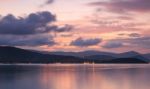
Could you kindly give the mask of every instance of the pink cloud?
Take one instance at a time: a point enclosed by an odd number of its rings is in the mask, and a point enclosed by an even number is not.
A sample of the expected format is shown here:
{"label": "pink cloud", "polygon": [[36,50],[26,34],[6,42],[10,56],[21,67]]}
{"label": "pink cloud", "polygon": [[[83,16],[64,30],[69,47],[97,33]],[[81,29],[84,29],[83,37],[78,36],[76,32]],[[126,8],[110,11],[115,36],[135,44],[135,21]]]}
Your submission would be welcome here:
{"label": "pink cloud", "polygon": [[108,10],[116,12],[129,12],[127,11],[136,12],[150,12],[150,0],[113,0],[109,1],[105,1],[93,2],[88,5],[95,6],[97,6],[106,8]]}

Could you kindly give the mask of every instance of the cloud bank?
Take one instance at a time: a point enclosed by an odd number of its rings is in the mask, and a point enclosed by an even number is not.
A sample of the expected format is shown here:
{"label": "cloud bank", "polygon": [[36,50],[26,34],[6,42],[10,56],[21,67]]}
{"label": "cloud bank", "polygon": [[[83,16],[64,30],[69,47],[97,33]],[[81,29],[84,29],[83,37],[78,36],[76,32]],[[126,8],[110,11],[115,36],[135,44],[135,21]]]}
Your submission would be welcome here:
{"label": "cloud bank", "polygon": [[80,38],[75,39],[77,40],[72,41],[70,45],[82,47],[85,47],[97,45],[101,42],[102,42],[102,39],[94,38],[96,39],[84,39],[80,37]]}
{"label": "cloud bank", "polygon": [[18,18],[10,14],[6,16],[2,17],[1,16],[0,23],[0,34],[4,34],[19,35],[25,35],[36,34],[47,33],[51,31],[60,32],[62,32],[71,29],[70,27],[69,29],[69,25],[66,25],[66,27],[63,27],[61,28],[55,25],[47,25],[50,24],[56,21],[56,16],[51,13],[47,11],[42,12],[32,13],[25,17],[18,17]]}
{"label": "cloud bank", "polygon": [[107,49],[112,48],[119,48],[123,46],[123,43],[119,41],[114,40],[110,40],[112,41],[108,41],[105,45],[101,46],[104,48],[109,48]]}
{"label": "cloud bank", "polygon": [[55,41],[53,36],[51,36],[51,32],[52,32],[58,33],[63,32],[69,31],[74,27],[69,25],[60,26],[62,27],[53,24],[53,22],[56,22],[56,16],[52,14],[53,13],[46,11],[42,11],[44,12],[40,12],[32,13],[30,14],[25,17],[15,17],[14,15],[10,14],[5,16],[1,16],[0,19],[0,45],[17,46],[39,46],[46,45],[51,46],[57,44]]}
{"label": "cloud bank", "polygon": [[[106,44],[103,45],[103,48],[109,48],[107,49],[112,48],[119,48],[125,46],[131,48],[143,48],[150,49],[150,45],[149,47],[150,43],[150,37],[148,36],[139,36],[141,37],[137,36],[139,37],[135,36],[137,37],[133,37],[121,39],[115,39],[107,41]],[[125,44],[127,45],[124,45]]]}
{"label": "cloud bank", "polygon": [[89,5],[93,6],[97,6],[102,7],[108,10],[115,12],[150,12],[150,0],[111,0],[109,1],[101,1],[89,3]]}
{"label": "cloud bank", "polygon": [[28,36],[11,36],[1,35],[0,38],[0,45],[16,46],[33,46],[31,47],[37,46],[41,46],[45,45],[52,46],[56,44],[56,43],[53,39],[53,37],[49,36],[40,35]]}

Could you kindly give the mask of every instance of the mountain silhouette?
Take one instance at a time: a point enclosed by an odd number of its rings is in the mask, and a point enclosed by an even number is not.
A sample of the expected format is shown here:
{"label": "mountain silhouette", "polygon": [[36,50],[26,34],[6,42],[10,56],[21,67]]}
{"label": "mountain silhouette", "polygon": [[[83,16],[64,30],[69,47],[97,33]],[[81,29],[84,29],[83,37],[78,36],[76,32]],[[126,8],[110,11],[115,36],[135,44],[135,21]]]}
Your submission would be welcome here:
{"label": "mountain silhouette", "polygon": [[60,62],[65,63],[70,62],[68,63],[73,62],[77,63],[79,62],[80,64],[81,60],[81,59],[76,57],[70,56],[54,55],[47,54],[43,54],[38,52],[34,52],[29,50],[22,49],[14,47],[4,46],[0,46],[0,62],[3,63],[55,63]]}
{"label": "mountain silhouette", "polygon": [[[70,56],[77,56],[78,57],[94,56],[94,55],[109,55],[109,56],[114,56],[114,55],[117,55],[115,53],[109,53],[109,52],[100,52],[100,51],[95,51],[95,50],[82,51],[82,52],[47,52],[48,54],[56,54],[56,55],[70,55]],[[46,53],[46,52],[45,53]]]}
{"label": "mountain silhouette", "polygon": [[91,63],[95,62],[93,63],[148,63],[149,61],[138,53],[134,52],[129,52],[120,54],[112,53],[102,52],[94,51],[76,52],[51,52],[45,53],[37,51],[23,49],[14,47],[6,46],[0,46],[0,63],[84,63],[86,62]]}
{"label": "mountain silhouette", "polygon": [[150,53],[148,53],[146,54],[141,55],[150,61]]}
{"label": "mountain silhouette", "polygon": [[119,59],[114,59],[106,61],[101,62],[103,63],[146,63],[148,62],[137,58],[117,58]]}
{"label": "mountain silhouette", "polygon": [[135,56],[140,55],[138,52],[132,51],[128,51],[130,52],[126,52],[118,54],[117,57],[122,58],[126,58]]}

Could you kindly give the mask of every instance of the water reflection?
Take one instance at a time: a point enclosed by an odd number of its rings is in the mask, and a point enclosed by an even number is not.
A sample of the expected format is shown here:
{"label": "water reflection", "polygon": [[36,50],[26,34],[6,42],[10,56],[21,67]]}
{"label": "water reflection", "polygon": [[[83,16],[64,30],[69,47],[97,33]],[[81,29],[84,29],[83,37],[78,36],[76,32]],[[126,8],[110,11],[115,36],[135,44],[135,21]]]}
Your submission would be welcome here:
{"label": "water reflection", "polygon": [[0,68],[0,89],[149,89],[150,81],[149,75],[150,73],[150,65],[70,65],[66,65],[58,64],[56,65],[1,65]]}

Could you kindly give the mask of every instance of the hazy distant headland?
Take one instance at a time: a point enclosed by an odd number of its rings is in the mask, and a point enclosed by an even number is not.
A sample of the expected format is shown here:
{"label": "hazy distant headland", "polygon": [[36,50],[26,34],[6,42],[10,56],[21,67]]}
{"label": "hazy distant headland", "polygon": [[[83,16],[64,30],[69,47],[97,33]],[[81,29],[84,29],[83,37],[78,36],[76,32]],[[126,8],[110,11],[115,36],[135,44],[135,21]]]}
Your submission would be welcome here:
{"label": "hazy distant headland", "polygon": [[0,63],[45,63],[43,64],[52,63],[149,63],[150,54],[140,54],[136,52],[132,51],[124,53],[117,54],[117,53],[102,52],[98,51],[92,51],[74,52],[44,52],[29,50],[22,49],[14,47],[6,46],[0,46]]}

